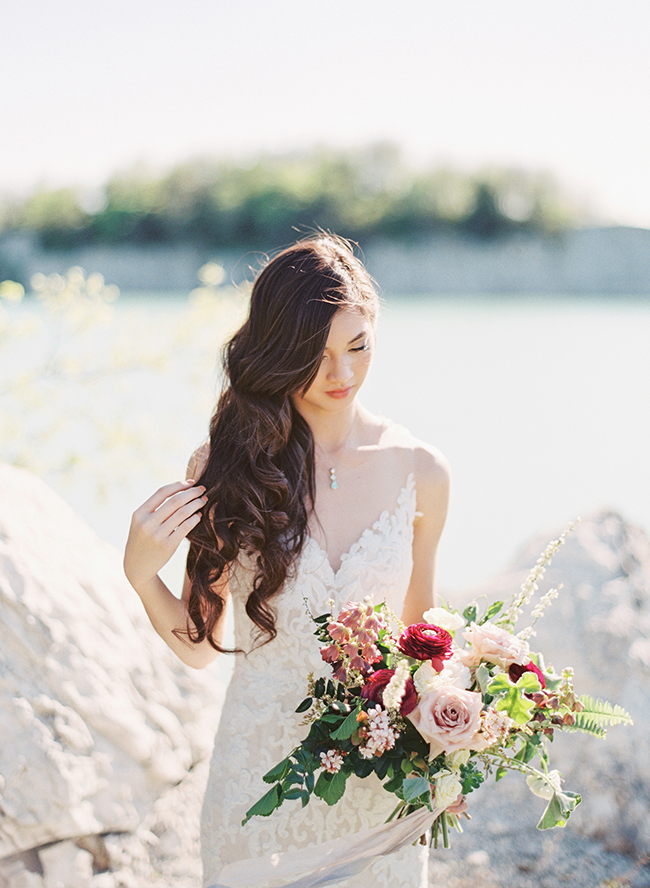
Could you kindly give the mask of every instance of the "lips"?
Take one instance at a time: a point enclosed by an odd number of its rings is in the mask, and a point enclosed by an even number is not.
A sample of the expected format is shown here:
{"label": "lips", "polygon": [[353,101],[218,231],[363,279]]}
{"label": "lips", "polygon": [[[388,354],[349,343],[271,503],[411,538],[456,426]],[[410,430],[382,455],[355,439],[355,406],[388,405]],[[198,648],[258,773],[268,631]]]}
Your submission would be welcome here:
{"label": "lips", "polygon": [[346,387],[348,388],[327,391],[326,394],[331,397],[338,399],[344,399],[350,394],[352,390],[352,386]]}

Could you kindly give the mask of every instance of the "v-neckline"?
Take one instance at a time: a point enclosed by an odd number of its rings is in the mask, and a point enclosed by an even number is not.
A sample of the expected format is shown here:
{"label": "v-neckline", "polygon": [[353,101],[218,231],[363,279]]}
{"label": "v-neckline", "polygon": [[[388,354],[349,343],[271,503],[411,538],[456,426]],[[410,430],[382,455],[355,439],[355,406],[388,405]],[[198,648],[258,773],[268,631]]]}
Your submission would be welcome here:
{"label": "v-neckline", "polygon": [[371,525],[363,529],[358,537],[340,557],[340,564],[336,570],[332,565],[328,553],[313,536],[307,534],[306,539],[322,556],[335,584],[349,559],[360,549],[365,539],[371,537],[377,533],[382,523],[393,518],[404,504],[405,496],[414,489],[414,476],[411,471],[407,477],[405,482],[399,492],[392,511],[385,509]]}

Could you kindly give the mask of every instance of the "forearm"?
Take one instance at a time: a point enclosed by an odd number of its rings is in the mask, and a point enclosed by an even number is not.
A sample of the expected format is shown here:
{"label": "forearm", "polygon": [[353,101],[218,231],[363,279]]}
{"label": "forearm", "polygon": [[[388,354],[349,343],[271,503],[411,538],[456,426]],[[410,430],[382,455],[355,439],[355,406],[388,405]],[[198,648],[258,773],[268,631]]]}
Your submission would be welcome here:
{"label": "forearm", "polygon": [[[188,615],[184,601],[175,597],[158,575],[152,579],[134,587],[143,603],[146,612],[155,630],[175,654],[188,666],[199,669],[208,665],[219,654],[206,639],[197,644],[190,641],[186,634],[188,622]],[[174,630],[180,630],[180,638]],[[218,644],[223,640],[219,637]]]}

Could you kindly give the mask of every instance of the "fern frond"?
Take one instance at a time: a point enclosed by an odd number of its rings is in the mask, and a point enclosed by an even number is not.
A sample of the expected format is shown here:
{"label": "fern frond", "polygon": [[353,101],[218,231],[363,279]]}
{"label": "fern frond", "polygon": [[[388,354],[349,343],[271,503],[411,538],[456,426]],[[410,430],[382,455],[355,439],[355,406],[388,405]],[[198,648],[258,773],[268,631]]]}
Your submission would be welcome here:
{"label": "fern frond", "polygon": [[587,721],[600,726],[606,725],[627,724],[632,725],[633,721],[631,717],[623,708],[618,705],[613,705],[606,700],[596,699],[588,695],[583,695],[579,697],[579,701],[583,704],[584,708],[581,712],[576,714],[576,723],[583,721]]}
{"label": "fern frond", "polygon": [[606,735],[606,729],[598,725],[595,721],[591,720],[582,713],[576,714],[576,722],[572,725],[562,725],[562,732],[583,732],[588,733],[598,738],[603,739]]}

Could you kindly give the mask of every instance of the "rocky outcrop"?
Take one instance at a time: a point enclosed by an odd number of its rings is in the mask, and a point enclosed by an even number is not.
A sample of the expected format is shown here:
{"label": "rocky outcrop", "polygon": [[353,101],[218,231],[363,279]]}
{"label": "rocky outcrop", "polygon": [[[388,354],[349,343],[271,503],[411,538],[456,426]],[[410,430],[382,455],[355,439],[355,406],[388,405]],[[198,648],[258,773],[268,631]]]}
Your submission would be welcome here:
{"label": "rocky outcrop", "polygon": [[[0,465],[0,725],[0,888],[199,888],[198,817],[226,674],[220,662],[200,673],[183,667],[154,633],[137,598],[122,575],[120,554],[100,541],[56,494],[25,471]],[[557,668],[573,665],[577,690],[619,703],[633,714],[635,726],[612,728],[605,741],[578,734],[557,737],[552,746],[554,765],[563,770],[568,788],[582,792],[584,799],[565,830],[552,833],[555,852],[564,838],[573,842],[571,854],[556,855],[563,870],[554,876],[548,835],[534,831],[541,805],[516,775],[482,788],[469,802],[474,817],[463,838],[454,837],[452,853],[460,857],[458,873],[453,870],[453,858],[434,853],[434,871],[450,885],[554,885],[563,880],[580,832],[593,840],[589,854],[599,872],[589,871],[586,888],[626,872],[628,858],[602,850],[603,846],[633,855],[650,854],[649,680],[650,676],[650,544],[643,533],[609,512],[581,521],[555,558],[545,585],[565,583],[559,598],[540,621],[534,643]],[[544,534],[523,549],[512,566],[478,592],[503,599],[519,586],[552,534]],[[503,859],[517,860],[512,883],[489,870],[490,853],[504,841]]]}
{"label": "rocky outcrop", "polygon": [[0,886],[92,886],[96,888],[159,885],[161,875],[175,876],[166,883],[187,887],[198,884],[197,818],[204,774],[200,765],[210,755],[224,682],[218,664],[201,673],[184,667],[153,632],[139,600],[124,578],[118,551],[101,542],[58,496],[27,472],[0,465],[0,619],[3,627],[0,654]]}

